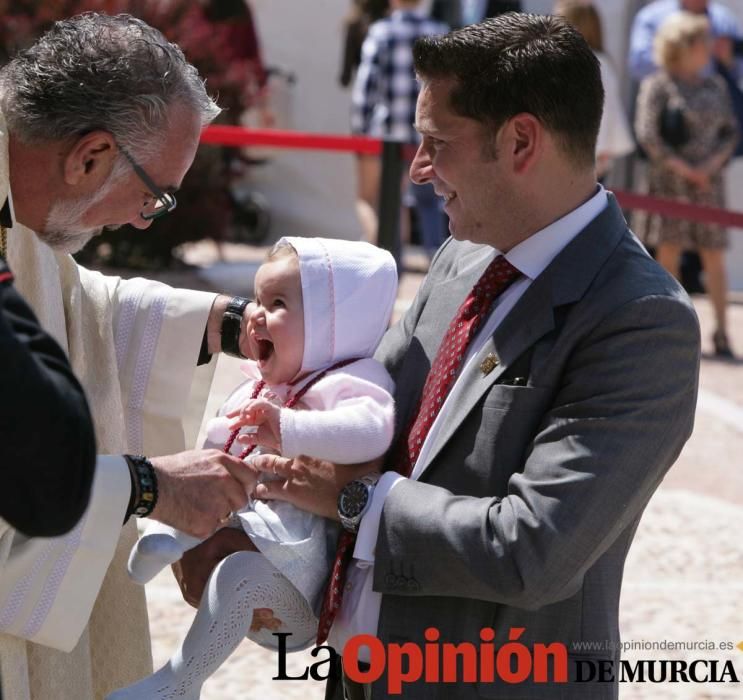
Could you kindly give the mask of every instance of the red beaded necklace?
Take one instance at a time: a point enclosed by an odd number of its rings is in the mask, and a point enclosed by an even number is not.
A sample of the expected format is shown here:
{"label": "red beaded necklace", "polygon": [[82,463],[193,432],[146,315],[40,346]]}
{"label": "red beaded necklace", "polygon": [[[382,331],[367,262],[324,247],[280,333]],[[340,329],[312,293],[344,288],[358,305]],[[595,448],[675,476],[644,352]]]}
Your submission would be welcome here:
{"label": "red beaded necklace", "polygon": [[[358,357],[340,361],[328,368],[320,372],[301,387],[297,393],[289,397],[284,405],[287,408],[293,408],[309,389],[330,372],[357,361]],[[224,452],[229,454],[231,448],[241,429],[237,427],[230,435],[223,448]],[[257,399],[260,395],[266,384],[265,380],[260,380],[255,386],[251,396],[251,400]],[[239,459],[245,459],[256,447],[258,443],[249,443],[239,455]]]}

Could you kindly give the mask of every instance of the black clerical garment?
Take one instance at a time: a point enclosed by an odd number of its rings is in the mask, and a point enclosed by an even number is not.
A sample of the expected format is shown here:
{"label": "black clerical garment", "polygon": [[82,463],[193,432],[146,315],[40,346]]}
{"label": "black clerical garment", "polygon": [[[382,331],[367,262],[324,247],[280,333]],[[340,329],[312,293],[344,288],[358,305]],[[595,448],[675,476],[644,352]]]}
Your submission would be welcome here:
{"label": "black clerical garment", "polygon": [[65,354],[59,346],[41,327],[32,311],[12,285],[12,273],[0,257],[0,431],[0,516],[14,528],[29,536],[56,536],[71,530],[79,520],[88,503],[95,465],[95,447],[93,425],[83,390],[73,374]]}

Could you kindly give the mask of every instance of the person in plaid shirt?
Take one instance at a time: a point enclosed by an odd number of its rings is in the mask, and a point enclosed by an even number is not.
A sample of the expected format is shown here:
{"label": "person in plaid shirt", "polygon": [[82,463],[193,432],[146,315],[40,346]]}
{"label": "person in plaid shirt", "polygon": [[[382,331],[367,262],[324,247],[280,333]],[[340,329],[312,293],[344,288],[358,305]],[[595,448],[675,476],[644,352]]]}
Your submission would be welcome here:
{"label": "person in plaid shirt", "polygon": [[[431,19],[419,8],[420,0],[392,0],[390,15],[372,24],[362,47],[362,56],[352,94],[352,132],[361,135],[413,144],[419,142],[414,126],[416,102],[419,88],[413,67],[412,48],[414,41],[423,35],[438,35],[450,31],[446,24]],[[360,214],[367,236],[372,242],[376,241],[378,194],[381,165],[378,156],[359,155],[359,188]],[[444,239],[444,221],[438,199],[429,184],[424,186],[412,185],[412,193],[415,199],[424,246],[429,254],[433,253]],[[406,175],[403,187],[409,186]]]}

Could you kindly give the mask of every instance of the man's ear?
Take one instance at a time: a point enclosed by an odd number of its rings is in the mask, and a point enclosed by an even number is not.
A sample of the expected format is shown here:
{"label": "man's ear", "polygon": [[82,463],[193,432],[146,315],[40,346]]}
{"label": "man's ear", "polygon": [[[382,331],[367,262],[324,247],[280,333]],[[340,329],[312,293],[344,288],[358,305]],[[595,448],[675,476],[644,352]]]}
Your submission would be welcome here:
{"label": "man's ear", "polygon": [[66,184],[74,186],[86,185],[86,189],[96,189],[104,183],[110,173],[117,155],[118,151],[114,137],[108,131],[98,130],[86,134],[77,140],[65,157],[63,164],[63,173]]}
{"label": "man's ear", "polygon": [[510,127],[512,138],[512,151],[511,155],[515,173],[522,173],[529,169],[534,163],[542,147],[543,127],[541,123],[534,115],[527,113],[521,113],[511,118]]}

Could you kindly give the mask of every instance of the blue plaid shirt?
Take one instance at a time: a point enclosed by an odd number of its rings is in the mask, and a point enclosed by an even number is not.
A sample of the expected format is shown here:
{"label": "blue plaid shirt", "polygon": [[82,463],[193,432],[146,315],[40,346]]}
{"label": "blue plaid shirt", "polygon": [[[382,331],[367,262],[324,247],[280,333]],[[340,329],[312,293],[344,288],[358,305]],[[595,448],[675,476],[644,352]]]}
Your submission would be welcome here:
{"label": "blue plaid shirt", "polygon": [[362,56],[352,94],[352,113],[351,124],[353,133],[408,143],[417,143],[418,137],[413,126],[415,119],[415,107],[419,89],[413,66],[412,47],[416,39],[422,36],[443,34],[449,31],[447,25],[429,18],[421,13],[403,10],[398,10],[371,25],[362,47]]}

